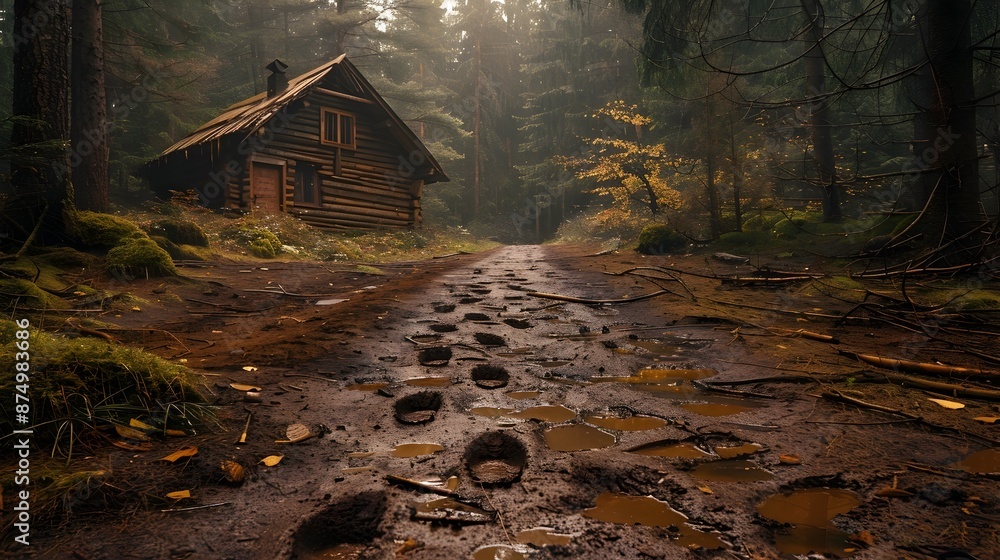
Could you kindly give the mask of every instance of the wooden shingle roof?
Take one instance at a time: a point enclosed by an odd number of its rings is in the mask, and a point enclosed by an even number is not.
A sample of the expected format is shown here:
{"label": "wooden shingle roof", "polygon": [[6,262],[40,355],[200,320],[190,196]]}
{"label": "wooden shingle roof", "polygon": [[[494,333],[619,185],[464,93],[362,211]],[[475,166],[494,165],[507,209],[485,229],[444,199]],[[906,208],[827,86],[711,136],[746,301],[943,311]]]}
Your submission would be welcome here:
{"label": "wooden shingle roof", "polygon": [[305,96],[337,67],[345,72],[360,89],[364,98],[373,102],[392,122],[391,132],[407,149],[419,151],[430,165],[432,177],[427,182],[436,182],[449,180],[438,162],[414,133],[390,107],[363,75],[343,54],[335,59],[289,80],[287,88],[269,99],[265,92],[233,104],[217,117],[207,122],[165,150],[157,160],[162,161],[170,155],[215,141],[231,135],[242,135],[241,141],[266,124],[273,117],[290,103]]}

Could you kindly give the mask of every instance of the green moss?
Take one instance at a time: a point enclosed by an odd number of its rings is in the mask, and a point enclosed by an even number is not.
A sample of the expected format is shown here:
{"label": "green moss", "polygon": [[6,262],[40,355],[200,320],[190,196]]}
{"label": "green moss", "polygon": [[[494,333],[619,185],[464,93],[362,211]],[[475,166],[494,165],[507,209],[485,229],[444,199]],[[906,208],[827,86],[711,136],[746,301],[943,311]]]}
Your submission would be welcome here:
{"label": "green moss", "polygon": [[744,221],[743,228],[743,232],[754,232],[765,231],[770,232],[778,222],[785,218],[780,214],[762,214],[753,215],[749,217]]}
{"label": "green moss", "polygon": [[719,239],[712,245],[713,249],[725,251],[732,251],[736,252],[748,250],[759,250],[772,247],[776,245],[775,240],[769,232],[765,231],[757,231],[753,232],[731,232],[721,235]]}
{"label": "green moss", "polygon": [[59,292],[70,287],[70,283],[62,279],[63,270],[34,257],[23,257],[16,261],[3,264],[0,268],[6,275],[17,278],[30,279],[41,289],[52,292]]}
{"label": "green moss", "polygon": [[209,247],[209,239],[205,232],[196,224],[190,221],[174,218],[159,220],[150,225],[150,236],[161,236],[178,245],[189,245],[201,247]]}
{"label": "green moss", "polygon": [[172,275],[177,273],[169,254],[148,237],[135,236],[128,238],[107,252],[106,265],[110,273],[129,277],[156,277]]}
{"label": "green moss", "polygon": [[664,224],[651,224],[644,227],[638,237],[636,250],[645,254],[664,254],[682,249],[687,246],[687,239],[678,233],[672,228]]}
{"label": "green moss", "polygon": [[24,307],[35,309],[67,309],[71,306],[62,299],[43,290],[29,280],[17,278],[15,279],[0,279],[0,300],[5,308]]}
{"label": "green moss", "polygon": [[127,238],[142,233],[139,227],[130,221],[113,215],[84,211],[80,211],[75,214],[73,221],[73,227],[77,236],[85,247],[100,248],[110,248],[118,245]]}
{"label": "green moss", "polygon": [[[96,428],[111,423],[128,425],[128,419],[140,416],[158,418],[163,425],[183,429],[203,420],[204,408],[192,409],[190,414],[185,414],[187,403],[203,403],[204,399],[195,389],[195,378],[187,368],[136,348],[110,344],[100,339],[85,337],[69,338],[30,328],[30,345],[33,367],[27,384],[32,404],[31,411],[37,445],[45,446],[58,437],[60,426],[65,422],[73,421],[78,430],[82,427]],[[0,353],[0,394],[13,395],[19,382],[15,376],[14,352]],[[0,320],[0,346],[12,349],[18,328],[12,321]],[[0,416],[0,430],[10,434],[12,415]]]}
{"label": "green moss", "polygon": [[281,250],[282,243],[276,235],[267,229],[257,228],[240,228],[240,235],[246,240],[247,248],[256,256],[262,258],[274,258]]}
{"label": "green moss", "polygon": [[383,275],[386,273],[384,271],[376,267],[365,265],[359,265],[355,268],[355,272],[363,274],[372,275]]}
{"label": "green moss", "polygon": [[206,260],[211,257],[211,252],[206,247],[182,244],[178,244],[165,237],[153,235],[151,238],[156,244],[167,252],[173,260]]}
{"label": "green moss", "polygon": [[79,271],[76,269],[90,268],[98,264],[99,259],[93,255],[79,251],[69,247],[53,247],[45,249],[32,257],[37,262],[44,263],[62,270],[68,270]]}

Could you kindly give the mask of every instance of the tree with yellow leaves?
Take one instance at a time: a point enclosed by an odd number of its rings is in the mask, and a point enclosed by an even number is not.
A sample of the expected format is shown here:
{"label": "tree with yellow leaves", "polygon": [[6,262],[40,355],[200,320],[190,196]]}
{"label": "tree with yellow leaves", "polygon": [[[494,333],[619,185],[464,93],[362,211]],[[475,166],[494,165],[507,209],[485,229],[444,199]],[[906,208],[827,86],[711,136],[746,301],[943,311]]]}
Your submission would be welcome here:
{"label": "tree with yellow leaves", "polygon": [[655,219],[665,207],[676,208],[680,202],[680,193],[668,186],[664,176],[665,167],[671,166],[676,168],[681,162],[668,154],[664,144],[647,144],[642,141],[644,128],[653,122],[650,118],[639,113],[637,105],[627,105],[623,100],[615,100],[598,109],[593,116],[613,125],[604,129],[605,133],[587,140],[592,149],[580,156],[559,157],[556,161],[565,168],[574,171],[577,178],[595,180],[599,185],[590,192],[611,197],[613,206],[607,210],[618,217],[631,215],[635,207],[646,208]]}

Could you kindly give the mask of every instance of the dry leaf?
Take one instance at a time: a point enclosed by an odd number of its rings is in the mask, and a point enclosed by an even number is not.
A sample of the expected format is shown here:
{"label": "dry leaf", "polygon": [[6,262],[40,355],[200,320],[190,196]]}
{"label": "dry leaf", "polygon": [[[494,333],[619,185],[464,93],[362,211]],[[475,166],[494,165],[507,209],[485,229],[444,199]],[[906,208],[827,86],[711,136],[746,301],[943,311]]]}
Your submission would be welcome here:
{"label": "dry leaf", "polygon": [[783,454],[779,456],[779,463],[787,465],[797,465],[801,464],[801,460],[799,456],[795,454]]}
{"label": "dry leaf", "polygon": [[872,546],[875,542],[875,538],[870,532],[866,531],[861,531],[856,533],[850,537],[850,540],[856,542],[854,543],[863,544],[867,547]]}
{"label": "dry leaf", "polygon": [[180,459],[185,458],[192,457],[198,453],[198,448],[194,446],[189,446],[180,449],[161,459],[163,461],[173,463]]}
{"label": "dry leaf", "polygon": [[260,461],[266,466],[271,467],[277,465],[282,459],[284,455],[273,455],[264,458]]}
{"label": "dry leaf", "polygon": [[396,549],[395,554],[399,556],[420,548],[424,546],[421,542],[411,538],[408,538],[400,544],[400,546]]}
{"label": "dry leaf", "polygon": [[151,442],[134,443],[130,443],[125,441],[112,441],[111,443],[116,446],[125,450],[143,452],[152,450],[153,446]]}
{"label": "dry leaf", "polygon": [[876,496],[882,497],[893,498],[904,498],[911,497],[914,495],[907,491],[901,489],[889,487],[886,487],[876,492]]}
{"label": "dry leaf", "polygon": [[183,430],[169,429],[164,431],[166,436],[175,437],[183,437],[187,435]]}
{"label": "dry leaf", "polygon": [[140,421],[134,418],[129,420],[129,426],[141,430],[148,432],[152,432],[157,431],[157,428],[153,426]]}
{"label": "dry leaf", "polygon": [[234,461],[225,460],[219,465],[226,481],[233,484],[238,485],[242,484],[244,482],[246,474],[245,469],[242,465]]}
{"label": "dry leaf", "polygon": [[243,366],[242,370],[243,369],[245,371],[252,372],[257,371],[258,368],[254,366]]}
{"label": "dry leaf", "polygon": [[979,422],[986,424],[995,424],[1000,422],[1000,417],[991,416],[993,417],[976,417],[972,420]]}
{"label": "dry leaf", "polygon": [[697,486],[698,490],[699,490],[705,494],[711,495],[714,494],[710,487],[706,486]]}
{"label": "dry leaf", "polygon": [[165,497],[177,500],[183,499],[192,497],[189,490],[182,490],[168,493]]}
{"label": "dry leaf", "polygon": [[965,407],[965,404],[947,400],[932,398],[927,399],[941,406],[948,409],[960,409]]}
{"label": "dry leaf", "polygon": [[286,432],[286,436],[289,442],[295,443],[307,440],[315,436],[308,427],[302,424],[292,424],[287,427]]}
{"label": "dry leaf", "polygon": [[150,438],[143,432],[134,428],[121,425],[115,425],[116,432],[122,437],[142,441],[150,441]]}
{"label": "dry leaf", "polygon": [[262,390],[261,388],[251,385],[242,384],[238,383],[230,383],[230,387],[235,390],[244,392],[253,391],[258,392]]}

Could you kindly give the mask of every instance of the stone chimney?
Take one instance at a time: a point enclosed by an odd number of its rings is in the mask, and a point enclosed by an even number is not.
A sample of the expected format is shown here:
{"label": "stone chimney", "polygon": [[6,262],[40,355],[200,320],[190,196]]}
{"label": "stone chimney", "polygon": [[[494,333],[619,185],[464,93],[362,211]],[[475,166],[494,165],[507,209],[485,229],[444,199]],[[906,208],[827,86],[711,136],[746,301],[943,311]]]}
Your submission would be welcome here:
{"label": "stone chimney", "polygon": [[288,66],[279,60],[275,59],[265,67],[271,72],[267,79],[267,98],[271,98],[279,94],[287,88],[288,84],[288,79],[285,73]]}

